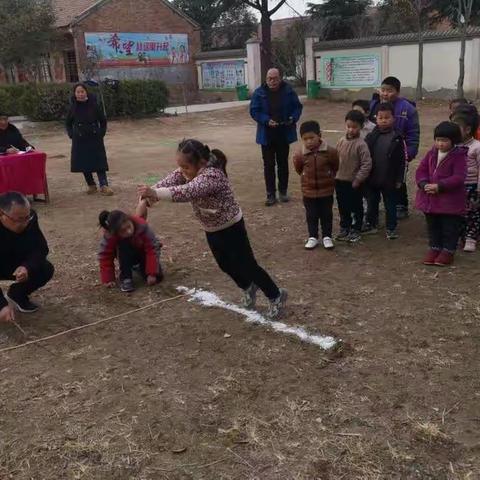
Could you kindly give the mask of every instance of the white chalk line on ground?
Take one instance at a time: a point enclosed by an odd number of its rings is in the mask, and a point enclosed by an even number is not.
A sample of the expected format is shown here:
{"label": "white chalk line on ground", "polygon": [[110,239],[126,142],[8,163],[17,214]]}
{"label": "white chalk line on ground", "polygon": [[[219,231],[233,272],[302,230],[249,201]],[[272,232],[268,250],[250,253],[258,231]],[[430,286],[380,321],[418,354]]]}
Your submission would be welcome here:
{"label": "white chalk line on ground", "polygon": [[315,345],[324,350],[330,350],[340,342],[331,336],[311,335],[304,327],[292,327],[284,323],[276,321],[270,321],[256,311],[252,311],[224,301],[216,293],[198,289],[191,289],[181,286],[176,289],[182,293],[190,297],[188,302],[193,302],[208,307],[220,308],[234,312],[243,316],[247,323],[257,324],[268,327],[277,332],[295,336],[303,342]]}

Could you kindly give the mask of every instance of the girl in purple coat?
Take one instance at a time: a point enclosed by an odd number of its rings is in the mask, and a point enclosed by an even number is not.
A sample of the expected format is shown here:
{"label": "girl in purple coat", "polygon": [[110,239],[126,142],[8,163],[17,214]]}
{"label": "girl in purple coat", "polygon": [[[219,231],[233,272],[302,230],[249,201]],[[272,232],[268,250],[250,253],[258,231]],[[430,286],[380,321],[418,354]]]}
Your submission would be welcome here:
{"label": "girl in purple coat", "polygon": [[430,248],[423,262],[426,265],[446,266],[452,264],[463,224],[466,207],[466,194],[464,185],[467,171],[467,150],[463,147],[455,146],[462,142],[462,135],[459,126],[451,122],[441,122],[434,131],[435,145],[422,160],[416,172],[416,182],[418,186],[416,205],[419,210],[425,213],[429,239]]}
{"label": "girl in purple coat", "polygon": [[258,265],[251,248],[241,209],[236,200],[226,173],[227,158],[220,150],[211,150],[197,140],[184,140],[179,145],[176,158],[178,169],[151,188],[145,185],[139,186],[138,191],[141,199],[146,199],[150,204],[161,201],[191,203],[195,214],[205,230],[208,244],[219,266],[244,292],[243,304],[246,308],[255,309],[257,289],[261,290],[269,300],[270,304],[268,316],[275,319],[283,312],[287,298],[287,291],[278,287],[266,271]]}

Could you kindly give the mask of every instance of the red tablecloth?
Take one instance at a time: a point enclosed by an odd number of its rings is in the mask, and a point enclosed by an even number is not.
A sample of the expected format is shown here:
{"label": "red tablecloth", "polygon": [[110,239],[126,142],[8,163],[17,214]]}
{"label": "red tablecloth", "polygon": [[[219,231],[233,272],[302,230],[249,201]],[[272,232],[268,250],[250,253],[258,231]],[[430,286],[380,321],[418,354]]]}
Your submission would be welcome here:
{"label": "red tablecloth", "polygon": [[5,155],[0,155],[0,193],[11,191],[17,191],[27,195],[36,195],[41,194],[48,195],[48,190],[46,178],[46,161],[47,157],[45,153],[35,151],[23,154]]}

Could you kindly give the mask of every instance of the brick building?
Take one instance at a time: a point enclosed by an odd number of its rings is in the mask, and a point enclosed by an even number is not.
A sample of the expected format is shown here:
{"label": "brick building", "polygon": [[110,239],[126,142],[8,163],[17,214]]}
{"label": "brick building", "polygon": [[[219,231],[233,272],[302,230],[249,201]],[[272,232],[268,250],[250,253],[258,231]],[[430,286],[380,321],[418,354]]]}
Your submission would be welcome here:
{"label": "brick building", "polygon": [[[196,23],[182,12],[175,8],[166,0],[82,0],[54,0],[56,15],[56,26],[60,35],[60,39],[42,67],[43,79],[58,82],[73,82],[93,76],[98,79],[110,78],[119,79],[163,79],[169,85],[182,84],[197,87],[195,56],[200,50],[200,28]],[[28,75],[19,68],[17,72],[17,81],[28,80]]]}

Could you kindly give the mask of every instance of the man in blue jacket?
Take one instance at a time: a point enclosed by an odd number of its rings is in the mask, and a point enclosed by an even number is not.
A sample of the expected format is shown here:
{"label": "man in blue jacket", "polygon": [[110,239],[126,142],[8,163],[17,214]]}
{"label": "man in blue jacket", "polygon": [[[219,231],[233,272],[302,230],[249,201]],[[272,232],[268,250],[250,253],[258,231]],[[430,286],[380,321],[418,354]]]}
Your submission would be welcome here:
{"label": "man in blue jacket", "polygon": [[[414,160],[418,153],[420,138],[420,128],[418,112],[413,104],[406,99],[400,96],[401,82],[395,77],[388,77],[383,80],[381,87],[379,98],[374,99],[371,104],[370,108],[372,119],[376,124],[376,112],[380,103],[390,102],[394,105],[396,122],[395,127],[402,135],[405,141],[407,149],[408,162]],[[399,219],[408,218],[408,204],[409,206],[407,186],[404,182],[398,193],[397,208],[397,214]]]}
{"label": "man in blue jacket", "polygon": [[272,206],[277,202],[276,191],[276,176],[275,165],[277,165],[279,198],[281,202],[288,202],[289,158],[290,144],[297,141],[296,124],[300,118],[303,107],[297,95],[291,86],[283,81],[280,71],[276,68],[272,68],[267,72],[266,83],[255,90],[250,104],[250,114],[257,123],[257,133],[256,142],[261,146],[264,165],[264,171],[267,195],[266,206]]}

